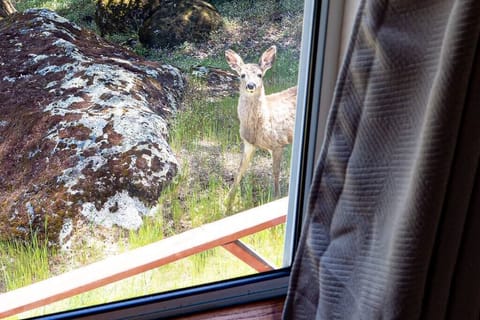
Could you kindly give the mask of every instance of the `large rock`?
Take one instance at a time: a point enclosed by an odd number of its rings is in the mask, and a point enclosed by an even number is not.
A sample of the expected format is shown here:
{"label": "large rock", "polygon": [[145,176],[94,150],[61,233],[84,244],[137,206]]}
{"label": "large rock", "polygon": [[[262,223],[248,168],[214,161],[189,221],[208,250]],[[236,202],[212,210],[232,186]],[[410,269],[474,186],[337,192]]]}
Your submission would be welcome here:
{"label": "large rock", "polygon": [[147,17],[150,16],[154,7],[158,6],[158,0],[97,0],[96,4],[95,21],[102,35],[116,33],[120,33],[137,32]]}
{"label": "large rock", "polygon": [[179,1],[165,0],[160,2],[159,6],[155,8],[151,16],[146,19],[139,31],[139,38],[142,43],[149,47],[170,47],[179,45],[186,41],[196,42],[203,41],[208,38],[211,32],[218,29],[222,24],[222,18],[214,5],[207,1],[201,0],[183,0]]}
{"label": "large rock", "polygon": [[185,82],[178,70],[170,66],[148,62],[129,52],[104,41],[93,33],[79,28],[49,10],[30,10],[22,14],[16,14],[0,22],[0,239],[28,239],[32,231],[48,235],[49,240],[64,246],[74,231],[75,221],[108,227],[115,225],[131,229],[141,226],[141,216],[149,213],[149,208],[154,205],[161,191],[176,173],[177,163],[167,142],[167,120],[177,108]]}
{"label": "large rock", "polygon": [[208,95],[213,98],[214,97],[220,97],[233,96],[238,95],[239,87],[238,75],[228,70],[211,67],[198,65],[191,68],[191,75],[199,79],[203,80],[204,86],[199,86],[198,90],[203,91],[202,94]]}

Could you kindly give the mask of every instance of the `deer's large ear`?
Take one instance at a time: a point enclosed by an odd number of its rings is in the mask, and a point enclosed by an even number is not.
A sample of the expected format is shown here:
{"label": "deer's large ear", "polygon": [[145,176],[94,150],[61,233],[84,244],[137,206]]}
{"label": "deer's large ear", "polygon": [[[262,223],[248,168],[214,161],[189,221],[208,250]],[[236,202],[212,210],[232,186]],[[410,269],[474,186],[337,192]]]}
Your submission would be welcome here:
{"label": "deer's large ear", "polygon": [[241,69],[244,64],[243,60],[242,59],[237,53],[232,50],[229,49],[225,51],[225,55],[227,62],[231,68],[239,74],[241,73]]}
{"label": "deer's large ear", "polygon": [[273,45],[263,53],[260,59],[259,64],[264,74],[268,69],[270,69],[271,68],[275,60],[277,50],[275,45]]}

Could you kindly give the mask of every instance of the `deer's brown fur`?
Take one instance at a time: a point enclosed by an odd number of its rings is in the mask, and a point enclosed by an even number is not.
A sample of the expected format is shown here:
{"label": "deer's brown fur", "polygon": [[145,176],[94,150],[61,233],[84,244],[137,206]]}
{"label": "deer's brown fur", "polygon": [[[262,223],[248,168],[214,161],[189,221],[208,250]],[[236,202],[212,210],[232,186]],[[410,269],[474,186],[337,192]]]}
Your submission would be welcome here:
{"label": "deer's brown fur", "polygon": [[263,83],[263,78],[267,70],[271,68],[276,56],[276,47],[272,46],[263,53],[258,64],[250,63],[246,64],[238,54],[231,50],[225,52],[226,59],[231,68],[240,76],[240,94],[238,104],[238,115],[240,122],[240,135],[244,144],[244,148],[240,167],[226,200],[227,208],[230,208],[236,190],[253,157],[256,147],[270,151],[273,161],[274,195],[279,196],[279,182],[280,168],[283,151],[285,146],[292,143],[296,108],[297,92],[297,87],[293,87],[277,93],[266,95]]}

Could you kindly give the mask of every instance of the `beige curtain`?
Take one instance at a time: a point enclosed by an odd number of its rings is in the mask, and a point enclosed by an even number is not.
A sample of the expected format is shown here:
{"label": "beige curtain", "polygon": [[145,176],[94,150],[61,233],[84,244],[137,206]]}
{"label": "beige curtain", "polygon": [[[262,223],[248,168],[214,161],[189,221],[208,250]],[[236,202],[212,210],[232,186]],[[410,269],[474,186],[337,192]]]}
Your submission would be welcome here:
{"label": "beige curtain", "polygon": [[480,31],[480,0],[474,0],[364,0],[360,6],[350,44],[338,82],[325,139],[310,195],[308,214],[292,269],[291,281],[284,311],[284,319],[366,319],[480,319],[480,51],[478,47]]}

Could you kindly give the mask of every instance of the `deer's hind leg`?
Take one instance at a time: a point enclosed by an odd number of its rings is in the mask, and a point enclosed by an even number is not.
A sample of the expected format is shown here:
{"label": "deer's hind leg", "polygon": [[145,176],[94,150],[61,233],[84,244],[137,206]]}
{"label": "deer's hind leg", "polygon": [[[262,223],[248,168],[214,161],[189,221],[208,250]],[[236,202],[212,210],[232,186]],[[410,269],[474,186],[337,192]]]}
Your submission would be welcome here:
{"label": "deer's hind leg", "polygon": [[240,183],[242,178],[249,166],[254,154],[256,150],[255,146],[245,141],[244,142],[244,147],[239,169],[232,186],[229,191],[225,201],[225,206],[227,210],[230,210],[235,196],[235,193]]}
{"label": "deer's hind leg", "polygon": [[274,197],[277,198],[280,196],[280,191],[279,180],[281,168],[281,163],[284,149],[285,148],[281,147],[280,148],[276,148],[272,150],[271,149],[272,161],[273,185],[274,187]]}

